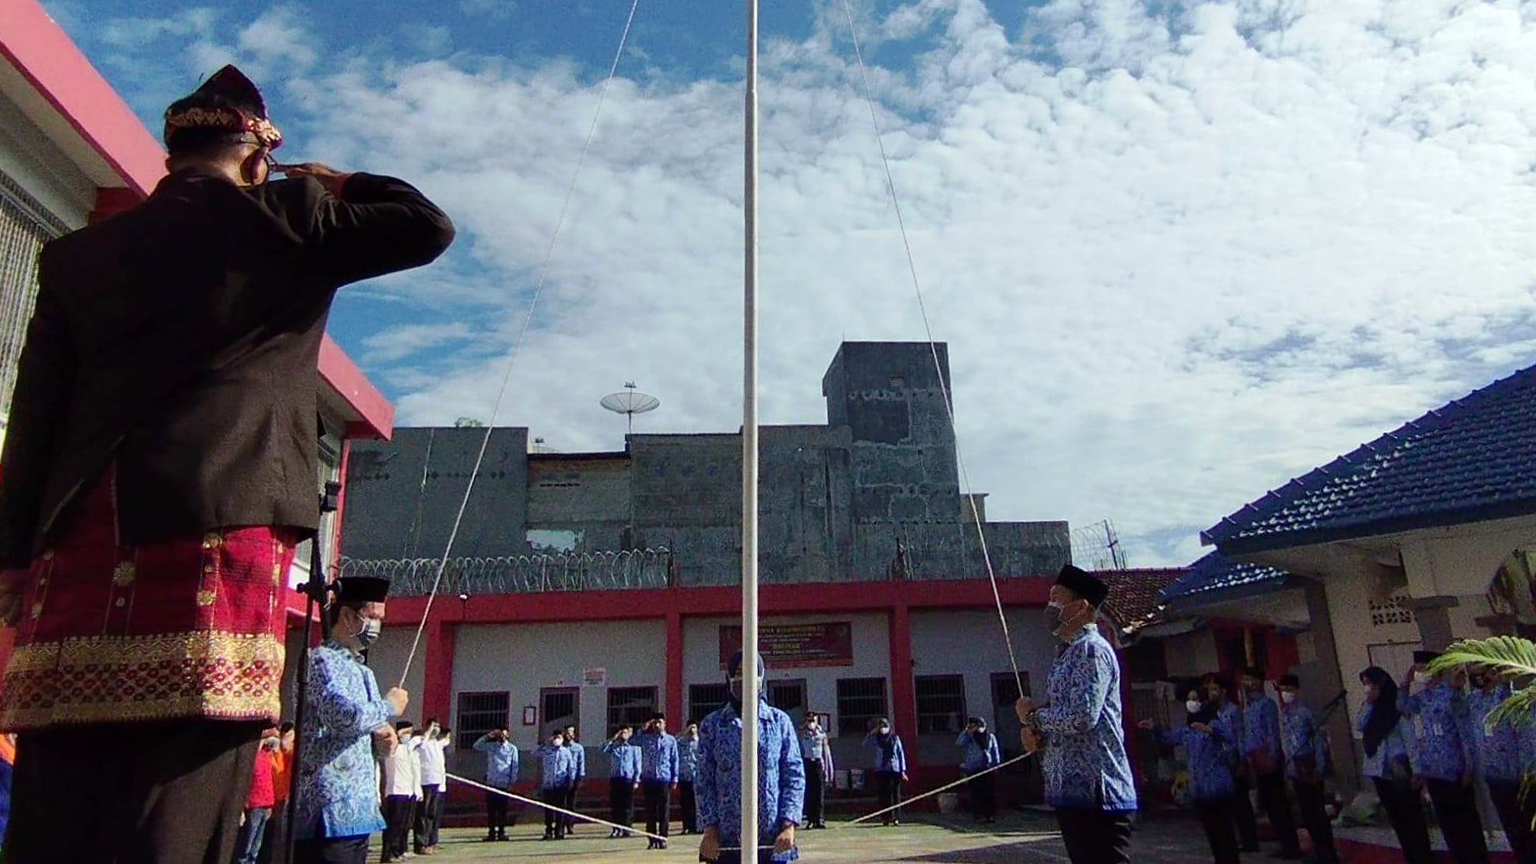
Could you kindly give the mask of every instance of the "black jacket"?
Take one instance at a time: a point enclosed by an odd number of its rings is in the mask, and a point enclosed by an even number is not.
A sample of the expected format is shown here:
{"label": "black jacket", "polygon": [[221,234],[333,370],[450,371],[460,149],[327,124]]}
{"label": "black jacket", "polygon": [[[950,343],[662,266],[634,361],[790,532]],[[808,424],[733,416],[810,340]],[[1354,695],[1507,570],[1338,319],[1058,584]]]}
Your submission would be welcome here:
{"label": "black jacket", "polygon": [[132,544],[183,537],[216,527],[279,525],[314,530],[318,522],[317,357],[334,292],[344,284],[429,263],[450,245],[455,231],[446,215],[406,182],[374,175],[352,174],[337,200],[312,179],[278,181],[247,189],[193,170],[167,176],[143,204],[47,244],[40,253],[38,300],[22,353],[0,468],[0,567],[26,567],[77,492],[95,482],[115,457],[122,543]]}

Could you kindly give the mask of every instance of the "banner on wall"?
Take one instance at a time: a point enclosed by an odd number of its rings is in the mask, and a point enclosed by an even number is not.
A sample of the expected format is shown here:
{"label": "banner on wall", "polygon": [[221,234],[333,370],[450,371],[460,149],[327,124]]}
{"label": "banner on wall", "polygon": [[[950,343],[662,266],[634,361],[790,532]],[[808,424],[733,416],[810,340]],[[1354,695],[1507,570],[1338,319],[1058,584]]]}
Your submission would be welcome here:
{"label": "banner on wall", "polygon": [[583,669],[582,678],[582,687],[587,688],[598,688],[606,686],[606,668]]}
{"label": "banner on wall", "polygon": [[[759,626],[759,648],[769,669],[851,666],[854,662],[851,621],[801,624],[764,624]],[[730,657],[741,647],[741,629],[739,625],[722,625],[719,629],[719,660],[721,669],[727,669]]]}

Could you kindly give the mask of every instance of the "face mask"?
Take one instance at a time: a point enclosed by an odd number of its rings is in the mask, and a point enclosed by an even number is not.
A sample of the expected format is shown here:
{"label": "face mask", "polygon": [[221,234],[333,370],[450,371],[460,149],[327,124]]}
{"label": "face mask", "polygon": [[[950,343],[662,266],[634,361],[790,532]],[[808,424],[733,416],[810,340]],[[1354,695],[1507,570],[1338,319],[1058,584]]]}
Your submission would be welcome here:
{"label": "face mask", "polygon": [[381,635],[382,623],[377,619],[364,619],[361,628],[355,637],[361,648],[365,649],[372,645]]}
{"label": "face mask", "polygon": [[886,735],[890,733],[890,728],[887,726],[879,726],[877,732],[882,735]]}
{"label": "face mask", "polygon": [[1281,695],[1282,701],[1286,704],[1291,704],[1296,701],[1297,695],[1295,692],[1283,691]]}
{"label": "face mask", "polygon": [[1190,714],[1194,714],[1199,713],[1203,706],[1202,703],[1197,700],[1189,700],[1185,703],[1187,712]]}
{"label": "face mask", "polygon": [[743,683],[743,679],[738,677],[729,679],[729,690],[732,697],[739,701],[742,697]]}
{"label": "face mask", "polygon": [[1059,607],[1053,604],[1047,606],[1044,613],[1046,629],[1053,635],[1058,635],[1066,623],[1063,617],[1063,610]]}

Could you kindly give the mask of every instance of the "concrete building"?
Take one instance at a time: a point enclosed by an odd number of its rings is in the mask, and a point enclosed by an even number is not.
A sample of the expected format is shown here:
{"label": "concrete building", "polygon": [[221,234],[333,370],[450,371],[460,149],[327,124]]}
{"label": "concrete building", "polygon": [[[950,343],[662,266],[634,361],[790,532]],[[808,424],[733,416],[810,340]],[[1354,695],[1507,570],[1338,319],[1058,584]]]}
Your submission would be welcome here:
{"label": "concrete building", "polygon": [[[958,776],[956,738],[971,714],[988,718],[1007,749],[1019,748],[1012,706],[1020,686],[1038,696],[1053,659],[1054,642],[1037,618],[1054,575],[1071,554],[1065,522],[983,522],[1022,675],[1015,681],[969,510],[959,490],[954,441],[938,375],[948,376],[947,350],[940,345],[938,368],[927,343],[844,343],[822,381],[828,424],[762,427],[762,616],[771,700],[800,720],[808,709],[826,715],[844,785],[856,785],[869,759],[860,746],[869,720],[891,716],[914,758],[913,782],[929,786]],[[457,730],[457,769],[478,777],[479,755],[463,751],[486,729],[507,722],[519,747],[529,749],[555,723],[576,722],[593,749],[619,725],[664,709],[676,727],[725,703],[724,661],[739,643],[740,437],[736,434],[630,435],[622,453],[529,454],[527,429],[495,428],[462,528],[406,681],[421,717],[438,717]],[[391,442],[358,443],[350,463],[342,572],[388,574],[397,584],[384,636],[369,658],[383,682],[401,675],[484,429],[399,429]],[[1026,766],[1008,786],[1017,801],[1037,795],[1038,774]],[[592,775],[606,779],[605,760],[593,752]]]}
{"label": "concrete building", "polygon": [[[165,173],[165,154],[160,144],[36,0],[10,0],[0,5],[0,440],[15,380],[17,363],[36,296],[36,258],[43,244],[54,237],[107,217],[146,198]],[[317,494],[325,482],[342,480],[352,441],[389,438],[393,424],[393,407],[329,337],[322,346],[315,380],[317,406],[324,428]],[[322,555],[334,559],[340,521],[328,514],[321,525]],[[308,576],[308,546],[300,549],[292,578],[296,582]],[[7,653],[10,631],[0,631],[0,660]],[[290,608],[302,608],[299,599],[290,597]]]}
{"label": "concrete building", "polygon": [[1202,534],[1220,553],[1202,560],[1168,595],[1187,608],[1237,603],[1275,619],[1306,620],[1295,666],[1314,711],[1342,692],[1347,710],[1336,711],[1327,729],[1337,769],[1336,780],[1347,797],[1359,786],[1360,756],[1351,729],[1365,697],[1357,676],[1366,666],[1379,665],[1401,680],[1415,648],[1441,649],[1457,638],[1536,634],[1531,552],[1536,537],[1536,369],[1532,366],[1431,412],[1245,506]]}

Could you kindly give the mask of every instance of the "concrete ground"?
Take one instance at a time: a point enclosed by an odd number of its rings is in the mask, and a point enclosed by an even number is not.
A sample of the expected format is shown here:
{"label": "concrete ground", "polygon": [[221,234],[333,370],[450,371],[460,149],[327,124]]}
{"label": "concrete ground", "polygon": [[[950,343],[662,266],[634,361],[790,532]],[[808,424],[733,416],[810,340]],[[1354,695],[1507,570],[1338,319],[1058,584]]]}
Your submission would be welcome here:
{"label": "concrete ground", "polygon": [[[894,828],[860,826],[803,832],[799,835],[801,860],[810,864],[885,864],[889,862],[927,862],[931,864],[1056,864],[1067,861],[1053,818],[1045,813],[1026,812],[1010,814],[984,830],[964,819],[925,815]],[[500,843],[482,842],[483,829],[453,829],[443,832],[441,849],[435,856],[411,858],[413,864],[430,862],[547,861],[553,864],[593,864],[615,862],[642,864],[696,864],[698,837],[674,837],[669,851],[647,851],[644,837],[610,841],[603,826],[581,826],[574,837],[561,842],[541,841],[542,829],[520,824],[511,830],[512,840]],[[1140,821],[1132,838],[1132,860],[1140,864],[1208,864],[1212,858],[1198,823],[1191,818],[1176,816]],[[1261,862],[1274,859],[1250,857]]]}

